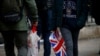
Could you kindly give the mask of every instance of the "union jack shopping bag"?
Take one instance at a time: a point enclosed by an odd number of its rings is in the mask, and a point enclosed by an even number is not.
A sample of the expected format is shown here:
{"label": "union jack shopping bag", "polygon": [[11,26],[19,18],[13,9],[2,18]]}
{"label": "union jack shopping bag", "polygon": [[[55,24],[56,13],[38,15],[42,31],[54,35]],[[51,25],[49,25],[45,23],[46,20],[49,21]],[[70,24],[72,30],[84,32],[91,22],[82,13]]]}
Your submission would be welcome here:
{"label": "union jack shopping bag", "polygon": [[67,56],[66,51],[65,44],[64,46],[65,43],[63,38],[62,37],[60,32],[56,31],[52,33],[51,34],[49,38],[51,45],[51,46],[53,49],[56,55],[57,56]]}

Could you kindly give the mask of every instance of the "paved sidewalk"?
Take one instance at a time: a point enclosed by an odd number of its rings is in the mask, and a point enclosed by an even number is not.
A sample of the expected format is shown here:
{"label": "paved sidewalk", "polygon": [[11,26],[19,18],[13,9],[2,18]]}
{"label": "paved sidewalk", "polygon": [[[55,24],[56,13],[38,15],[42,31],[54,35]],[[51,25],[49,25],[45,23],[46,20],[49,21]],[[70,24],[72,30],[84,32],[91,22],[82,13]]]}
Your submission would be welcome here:
{"label": "paved sidewalk", "polygon": [[[100,38],[93,38],[95,39],[91,39],[79,40],[79,56],[96,56],[100,56],[100,55],[98,55],[98,52],[100,48]],[[41,50],[40,48],[39,56],[43,56],[43,45],[41,45]],[[51,56],[55,56],[54,51],[53,53],[53,49],[51,55]]]}
{"label": "paved sidewalk", "polygon": [[[98,55],[98,52],[100,48],[100,38],[93,38],[95,39],[91,39],[79,40],[79,56],[96,56],[100,56],[100,55]],[[5,56],[4,53],[4,51],[3,46],[0,46],[0,56]],[[43,45],[41,43],[40,51],[39,52],[39,56],[43,56]],[[55,55],[53,51],[53,49],[51,55],[51,56],[55,56]]]}

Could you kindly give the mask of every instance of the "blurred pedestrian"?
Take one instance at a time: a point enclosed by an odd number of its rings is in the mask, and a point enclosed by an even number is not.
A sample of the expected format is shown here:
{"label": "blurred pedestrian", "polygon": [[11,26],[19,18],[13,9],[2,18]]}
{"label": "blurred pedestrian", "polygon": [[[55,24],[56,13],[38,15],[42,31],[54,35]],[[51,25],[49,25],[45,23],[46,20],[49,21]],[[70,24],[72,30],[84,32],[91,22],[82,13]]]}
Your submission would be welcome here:
{"label": "blurred pedestrian", "polygon": [[14,48],[16,45],[18,52],[17,52],[18,54],[16,55],[21,56],[27,56],[27,42],[28,30],[32,28],[32,25],[29,27],[27,20],[29,19],[31,23],[31,24],[35,24],[35,21],[36,23],[38,18],[37,13],[37,8],[34,0],[0,0],[0,6],[1,4],[0,11],[0,31],[2,34],[4,40],[4,44],[5,52],[6,56],[16,56],[14,52],[15,51],[14,49],[16,48]]}
{"label": "blurred pedestrian", "polygon": [[38,28],[37,32],[39,36],[41,36],[44,41],[43,43],[44,47],[43,46],[44,50],[44,54],[42,55],[46,56],[50,56],[51,52],[51,46],[49,41],[49,37],[51,32],[50,31],[51,26],[49,25],[51,25],[52,13],[52,12],[48,5],[50,3],[48,2],[52,3],[50,1],[44,0],[36,0],[38,11],[39,18],[38,22],[39,24],[38,23]]}
{"label": "blurred pedestrian", "polygon": [[[95,19],[95,23],[98,25],[100,25],[100,16],[99,15],[100,11],[99,4],[100,6],[100,1],[98,0],[91,0],[91,16]],[[100,54],[100,49],[98,53]]]}
{"label": "blurred pedestrian", "polygon": [[51,11],[53,11],[53,21],[51,21],[52,25],[53,26],[51,31],[54,31],[56,28],[59,32],[60,30],[65,41],[66,49],[67,49],[66,52],[68,56],[78,56],[78,37],[80,29],[82,29],[85,25],[87,19],[88,13],[88,1],[86,0],[54,0],[53,9],[55,9]]}
{"label": "blurred pedestrian", "polygon": [[100,10],[99,5],[100,5],[100,1],[98,0],[91,0],[91,16],[95,19],[95,23],[98,25],[100,25],[100,19],[98,18],[100,18],[99,14]]}

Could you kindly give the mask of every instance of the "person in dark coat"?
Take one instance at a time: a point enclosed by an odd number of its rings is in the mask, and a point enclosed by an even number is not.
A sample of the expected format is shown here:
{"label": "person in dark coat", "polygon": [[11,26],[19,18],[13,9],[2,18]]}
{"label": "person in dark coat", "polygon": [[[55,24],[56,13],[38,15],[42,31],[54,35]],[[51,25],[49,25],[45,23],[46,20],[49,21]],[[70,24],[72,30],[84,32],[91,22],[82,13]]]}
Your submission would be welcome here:
{"label": "person in dark coat", "polygon": [[[38,5],[37,5],[39,13],[40,20],[42,25],[41,28],[42,26],[42,34],[43,32],[47,34],[46,36],[45,34],[43,38],[46,38],[46,40],[44,40],[44,44],[45,43],[48,45],[44,45],[44,55],[45,56],[46,53],[47,55],[48,56],[49,56],[50,52],[50,46],[49,42],[45,42],[45,41],[49,41],[47,35],[49,36],[51,32],[55,31],[56,30],[60,30],[62,34],[63,38],[64,36],[65,44],[67,49],[66,52],[68,56],[78,56],[78,37],[80,29],[82,29],[85,25],[87,19],[88,13],[88,1],[86,0],[48,0],[48,1],[52,1],[50,5],[47,1],[47,0],[39,0],[41,1],[36,0],[38,1]],[[49,52],[49,53],[45,51],[48,50]],[[49,32],[48,34],[46,33]],[[49,5],[51,6],[48,6]]]}
{"label": "person in dark coat", "polygon": [[43,46],[44,52],[44,54],[42,55],[46,56],[50,56],[51,52],[51,46],[49,41],[49,37],[51,32],[50,30],[51,26],[50,27],[51,23],[52,12],[51,12],[49,7],[48,6],[49,2],[48,4],[49,1],[45,0],[36,0],[36,4],[37,4],[39,19],[38,21],[38,25],[37,29],[38,27],[37,32],[39,36],[41,36],[44,41],[43,43],[44,47]]}
{"label": "person in dark coat", "polygon": [[91,10],[90,8],[91,12],[91,16],[95,19],[95,23],[98,25],[100,25],[100,19],[99,12],[100,14],[100,10],[99,6],[100,8],[99,4],[100,6],[100,1],[98,0],[91,0]]}
{"label": "person in dark coat", "polygon": [[78,36],[81,28],[82,29],[84,27],[86,22],[88,18],[88,0],[54,0],[53,9],[52,8],[53,14],[52,12],[53,16],[53,17],[51,22],[52,28],[51,32],[52,31],[56,30],[61,31],[63,37],[65,41],[65,45],[67,50],[66,51],[67,55],[70,56],[78,56]]}
{"label": "person in dark coat", "polygon": [[[91,16],[95,19],[95,23],[98,25],[100,25],[100,17],[99,15],[100,11],[100,7],[99,9],[100,5],[99,7],[100,3],[100,1],[98,0],[91,0]],[[100,51],[99,49],[99,53],[100,55]]]}

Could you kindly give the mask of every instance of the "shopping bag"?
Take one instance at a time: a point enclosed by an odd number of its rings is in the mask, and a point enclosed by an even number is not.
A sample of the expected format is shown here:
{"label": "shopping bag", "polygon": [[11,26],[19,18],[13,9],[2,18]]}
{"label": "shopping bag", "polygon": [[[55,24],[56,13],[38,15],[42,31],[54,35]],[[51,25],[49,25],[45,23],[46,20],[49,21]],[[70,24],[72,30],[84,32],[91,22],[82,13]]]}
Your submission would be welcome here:
{"label": "shopping bag", "polygon": [[36,28],[33,29],[31,30],[28,37],[28,52],[27,56],[38,56],[38,42],[40,39],[38,35],[37,36],[37,32],[38,31],[34,30]]}
{"label": "shopping bag", "polygon": [[51,47],[52,47],[54,52],[56,56],[67,56],[66,51],[65,43],[63,38],[62,37],[60,32],[59,31],[56,31],[52,32],[49,38],[50,44],[51,42]]}

